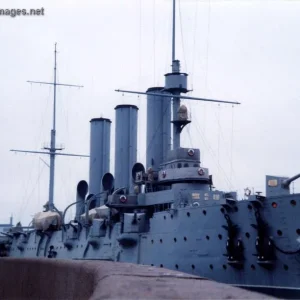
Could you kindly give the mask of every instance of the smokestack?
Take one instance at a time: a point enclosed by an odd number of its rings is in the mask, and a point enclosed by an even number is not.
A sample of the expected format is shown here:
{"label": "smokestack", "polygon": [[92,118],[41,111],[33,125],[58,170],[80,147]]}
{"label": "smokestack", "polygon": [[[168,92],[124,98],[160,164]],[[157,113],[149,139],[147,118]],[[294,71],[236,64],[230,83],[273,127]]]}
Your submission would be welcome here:
{"label": "smokestack", "polygon": [[[158,170],[160,164],[166,159],[168,151],[171,149],[171,98],[169,97],[156,96],[152,95],[147,95],[147,132],[146,155],[147,155],[146,162],[146,168],[152,167],[154,170]],[[163,87],[152,87],[147,90],[147,92],[155,93],[156,92],[162,94]]]}
{"label": "smokestack", "polygon": [[104,118],[95,118],[90,121],[91,125],[90,136],[90,159],[89,182],[89,194],[96,194],[102,191],[102,183],[101,185],[102,178],[105,173],[109,172],[110,160],[110,134],[111,120]]}
{"label": "smokestack", "polygon": [[116,114],[115,141],[115,188],[127,187],[131,192],[132,188],[132,178],[131,170],[137,159],[137,127],[138,107],[134,105],[119,105],[115,107]]}
{"label": "smokestack", "polygon": [[76,216],[75,218],[78,222],[80,219],[80,215],[84,213],[84,211],[85,197],[88,191],[88,185],[86,181],[83,180],[79,182],[77,186],[76,202]]}

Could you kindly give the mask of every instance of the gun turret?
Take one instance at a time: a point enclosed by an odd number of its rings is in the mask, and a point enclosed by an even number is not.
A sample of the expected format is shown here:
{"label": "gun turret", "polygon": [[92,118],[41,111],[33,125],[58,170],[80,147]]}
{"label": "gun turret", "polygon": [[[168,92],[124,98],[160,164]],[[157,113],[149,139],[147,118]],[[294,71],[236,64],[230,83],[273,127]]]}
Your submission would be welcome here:
{"label": "gun turret", "polygon": [[284,180],[282,183],[282,187],[285,188],[289,188],[290,183],[294,181],[300,177],[300,173],[294,176]]}
{"label": "gun turret", "polygon": [[289,187],[292,182],[300,177],[300,174],[298,174],[290,178],[286,177],[273,176],[267,175],[266,178],[266,195],[267,197],[274,196],[278,196],[289,195],[290,193],[290,189]]}

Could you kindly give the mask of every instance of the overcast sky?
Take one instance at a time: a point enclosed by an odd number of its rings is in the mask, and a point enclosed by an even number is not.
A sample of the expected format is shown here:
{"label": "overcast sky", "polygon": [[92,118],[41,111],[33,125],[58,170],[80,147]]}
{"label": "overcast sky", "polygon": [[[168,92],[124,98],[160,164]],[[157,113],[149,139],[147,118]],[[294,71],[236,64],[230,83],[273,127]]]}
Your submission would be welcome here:
{"label": "overcast sky", "polygon": [[[171,58],[171,0],[84,0],[21,1],[1,0],[0,9],[35,9],[44,8],[44,16],[0,16],[1,92],[0,105],[1,153],[0,186],[2,194],[1,198],[0,223],[8,222],[11,213],[15,222],[21,220],[25,226],[48,199],[48,187],[49,169],[41,160],[40,155],[13,153],[8,149],[40,150],[44,143],[50,143],[53,91],[50,86],[26,84],[26,80],[53,81],[54,43],[58,42],[58,78],[60,82],[85,85],[83,89],[59,88],[57,95],[57,142],[64,144],[67,153],[89,154],[90,118],[103,116],[113,120],[111,161],[113,174],[114,140],[114,106],[128,103],[139,105],[139,142],[138,161],[145,162],[145,148],[146,98],[113,92],[119,88],[143,91],[150,87],[164,84],[164,74],[170,70]],[[248,187],[265,192],[265,174],[292,176],[300,171],[299,160],[300,144],[298,140],[300,101],[299,79],[300,75],[300,1],[245,1],[219,1],[181,0],[177,15],[177,58],[181,60],[183,71],[189,73],[189,86],[194,91],[189,95],[242,102],[240,106],[222,105],[191,101],[184,101],[192,115],[192,124],[183,130],[182,147],[200,147],[202,166],[210,168],[216,188],[223,190],[237,190],[242,198],[244,188]],[[74,201],[77,182],[82,179],[88,180],[89,163],[87,158],[58,157],[56,161],[55,204],[60,209]],[[300,184],[295,184],[295,192],[299,191]],[[47,163],[49,157],[42,157]]]}

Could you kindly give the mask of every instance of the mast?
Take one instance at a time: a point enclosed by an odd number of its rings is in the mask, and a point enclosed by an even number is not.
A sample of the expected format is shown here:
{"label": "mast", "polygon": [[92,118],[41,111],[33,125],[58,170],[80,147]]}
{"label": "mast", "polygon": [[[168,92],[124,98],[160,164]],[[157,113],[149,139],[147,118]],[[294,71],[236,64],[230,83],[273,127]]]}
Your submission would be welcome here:
{"label": "mast", "polygon": [[56,147],[56,87],[59,86],[76,87],[81,88],[84,86],[78,85],[73,85],[69,84],[57,83],[57,53],[56,44],[55,42],[54,57],[54,82],[26,81],[32,83],[44,84],[49,85],[53,85],[54,89],[53,100],[53,123],[50,135],[50,147],[43,147],[44,150],[48,150],[48,152],[44,151],[35,151],[19,150],[13,149],[9,151],[20,152],[40,154],[45,154],[50,156],[50,164],[49,185],[49,189],[48,210],[52,211],[55,209],[54,200],[54,193],[55,171],[55,158],[57,155],[74,156],[85,157],[89,157],[88,155],[84,155],[64,153],[59,153],[55,152],[64,149],[61,147]]}
{"label": "mast", "polygon": [[[195,97],[185,96],[181,96],[181,93],[185,93],[189,92],[187,85],[187,80],[188,74],[186,73],[180,72],[180,61],[176,59],[176,0],[172,0],[172,69],[170,73],[165,74],[165,85],[160,91],[156,89],[155,93],[151,90],[146,92],[141,92],[129,90],[122,90],[118,89],[114,91],[125,93],[142,94],[151,95],[159,97],[165,97],[170,98],[171,96],[173,102],[172,106],[173,114],[173,119],[171,122],[173,125],[173,149],[180,148],[180,135],[184,127],[191,122],[188,118],[187,112],[184,108],[180,106],[180,102],[181,98],[183,99],[192,100],[205,101],[230,104],[241,104],[238,102],[217,100]],[[155,121],[152,126],[157,123]]]}
{"label": "mast", "polygon": [[55,154],[56,150],[61,150],[57,148],[56,147],[56,83],[57,85],[56,78],[56,73],[57,69],[56,65],[57,65],[56,57],[57,53],[56,48],[56,44],[55,42],[54,59],[54,84],[53,82],[54,89],[53,110],[53,127],[51,131],[50,142],[50,149],[48,149],[50,152],[50,166],[49,187],[49,198],[48,202],[49,208],[51,211],[53,209],[54,199],[53,200],[54,192],[54,186],[55,166]]}
{"label": "mast", "polygon": [[[174,80],[176,78],[175,77],[179,77],[178,79],[180,80],[180,73],[179,75],[180,69],[180,61],[175,59],[176,35],[176,0],[173,0],[173,16],[172,25],[173,23],[172,32],[172,74],[174,74]],[[178,126],[174,122],[177,121],[178,117],[178,111],[180,107],[180,98],[178,97],[173,97],[172,102],[173,100],[172,111],[173,109],[173,149],[176,149],[180,147],[180,132],[182,132],[178,130]],[[180,95],[180,90],[176,89],[172,89],[172,94],[177,96]]]}
{"label": "mast", "polygon": [[173,66],[175,59],[175,40],[176,36],[175,38],[176,31],[175,33],[176,13],[176,0],[173,0],[173,19],[172,36],[172,70],[174,73],[174,64]]}

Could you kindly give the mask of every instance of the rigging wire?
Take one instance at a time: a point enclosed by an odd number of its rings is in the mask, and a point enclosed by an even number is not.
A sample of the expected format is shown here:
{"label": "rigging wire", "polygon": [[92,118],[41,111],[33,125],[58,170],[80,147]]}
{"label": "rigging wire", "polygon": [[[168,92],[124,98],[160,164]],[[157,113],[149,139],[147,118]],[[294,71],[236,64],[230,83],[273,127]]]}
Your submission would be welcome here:
{"label": "rigging wire", "polygon": [[210,153],[213,160],[217,167],[219,167],[222,172],[224,176],[224,178],[229,189],[230,189],[232,185],[231,182],[225,172],[221,165],[218,165],[218,162],[217,157],[213,150],[209,144],[210,143],[206,142],[206,139],[196,118],[195,121],[195,127],[199,134],[200,138],[201,138],[204,145]]}
{"label": "rigging wire", "polygon": [[[232,179],[232,177],[236,178],[236,176],[233,167],[232,159],[232,155],[233,147],[232,149],[233,139],[233,108],[232,109],[231,130],[230,145],[230,149],[229,153],[227,147],[225,147],[226,152],[225,152],[230,163],[230,182]],[[227,142],[225,140],[220,121],[220,110],[218,110],[218,115],[215,111],[215,117],[217,121],[218,129],[218,149],[219,147],[220,141],[220,137],[222,140],[222,144],[224,144],[226,146]],[[218,151],[218,156],[219,154],[219,150]]]}
{"label": "rigging wire", "polygon": [[156,36],[155,20],[156,16],[155,15],[156,2],[157,1],[153,0],[153,83],[155,86],[155,76],[156,78],[155,74],[156,64],[155,57],[156,59],[155,52],[155,47],[156,39],[154,38],[156,38],[155,34]]}
{"label": "rigging wire", "polygon": [[179,1],[179,16],[180,22],[181,38],[181,42],[182,46],[183,56],[185,67],[186,72],[188,71],[187,67],[186,58],[184,44],[183,33],[182,22],[181,7],[181,0],[177,0]]}
{"label": "rigging wire", "polygon": [[[138,87],[140,91],[141,89],[141,81],[142,67],[141,69],[142,63],[141,65],[142,51],[141,47],[142,45],[142,0],[139,0],[139,13],[138,26],[139,30],[138,49],[138,74]],[[142,134],[141,130],[138,130],[138,136],[139,144],[141,144]],[[141,99],[140,95],[137,95],[138,108],[139,107],[141,107]],[[138,118],[138,128],[142,128],[142,118]],[[137,148],[137,158],[139,162],[140,160],[140,150],[138,146]]]}
{"label": "rigging wire", "polygon": [[139,54],[138,65],[139,63],[138,69],[139,67],[138,72],[139,76],[138,81],[138,86],[140,90],[141,86],[141,73],[142,75],[141,68],[141,58],[142,54],[141,51],[142,29],[142,0],[139,0],[139,18],[138,23],[139,33],[138,48]]}
{"label": "rigging wire", "polygon": [[[227,143],[225,139],[220,121],[220,104],[218,104],[218,109],[217,113],[215,110],[214,115],[216,119],[218,127],[218,136],[217,149],[218,166],[220,166],[221,166],[219,156],[220,158],[220,147],[221,143],[220,143],[222,140],[222,144],[225,145],[224,149],[230,165],[229,178],[230,184],[232,181],[232,179],[237,179],[237,177],[234,170],[232,156],[233,146],[233,123],[234,125],[233,116],[233,112],[232,110],[231,129],[230,145],[230,149],[228,152],[228,148],[226,146]],[[218,168],[218,172],[220,173],[219,167]],[[233,184],[232,187],[230,188],[233,188]]]}
{"label": "rigging wire", "polygon": [[191,85],[193,88],[194,78],[194,69],[195,63],[194,65],[195,60],[195,56],[196,40],[197,22],[198,18],[198,0],[195,1],[196,5],[194,19],[194,30],[193,43],[192,60],[192,64],[191,69],[192,67],[191,76]]}
{"label": "rigging wire", "polygon": [[208,20],[207,29],[206,46],[206,57],[205,74],[205,87],[207,90],[208,80],[208,72],[209,54],[209,41],[211,22],[211,0],[209,0],[208,3]]}
{"label": "rigging wire", "polygon": [[[191,127],[189,126],[187,126],[187,131],[189,142],[191,147],[194,148],[194,145],[193,140],[191,136]],[[191,120],[191,116],[189,119]]]}
{"label": "rigging wire", "polygon": [[[209,0],[208,3],[208,19],[207,28],[206,47],[206,61],[205,68],[204,83],[205,89],[207,92],[208,86],[208,77],[209,59],[209,41],[211,21],[211,1]],[[203,121],[204,126],[203,127],[204,131],[204,135],[205,135],[206,129],[206,125],[205,127],[206,121],[206,107],[204,104],[203,108],[204,122]]]}
{"label": "rigging wire", "polygon": [[[209,61],[209,57],[210,41],[209,36],[210,38],[211,18],[211,0],[208,0],[208,20],[207,27],[206,48],[206,54],[205,75],[204,81],[205,83],[205,88],[210,94],[211,92],[208,86],[208,79]],[[220,138],[222,138],[224,143],[226,144],[222,131],[222,128],[220,122],[220,104],[218,104],[218,113],[215,112],[215,116],[217,120],[218,128],[218,144],[217,148],[218,150],[217,155],[218,163],[217,161],[218,169],[218,176],[220,176],[220,166],[221,168],[220,159]],[[231,181],[234,174],[232,159],[232,154],[233,132],[233,116],[232,114],[232,118],[231,139],[231,145],[230,154],[226,153],[228,155],[230,163],[230,169],[229,180],[231,187]],[[203,108],[204,118],[204,125],[203,127],[204,135],[205,137],[206,111],[206,107],[205,104]]]}
{"label": "rigging wire", "polygon": [[[171,70],[169,70],[170,66],[171,56],[169,52],[169,47],[163,47],[164,51],[165,51],[164,68],[164,72],[167,73]],[[169,32],[171,32],[172,25],[171,18],[167,18],[165,24],[165,35],[168,36],[169,36]]]}
{"label": "rigging wire", "polygon": [[[68,198],[67,186],[64,179],[65,175],[62,173],[64,172],[68,173],[68,178],[71,178],[71,164],[66,161],[70,158],[66,157],[65,156],[63,163],[58,165],[56,164],[55,180],[54,185],[56,187],[54,191],[54,200],[60,198],[61,200],[61,196],[64,192],[65,198],[65,202]],[[66,123],[65,124],[66,133],[65,138],[67,139],[64,143],[68,144],[70,140],[69,139],[70,135],[69,133],[68,110],[68,105],[70,97],[70,88],[69,88],[62,92],[60,89],[57,89],[57,97],[59,100],[59,94],[67,93],[66,94],[68,95],[64,97],[61,97],[61,99],[65,99],[65,101],[60,101],[58,106],[57,104],[57,113],[61,112],[64,118]],[[78,119],[78,111],[75,106],[75,119]],[[57,71],[57,79],[59,82],[59,75],[60,67]],[[57,180],[57,176],[61,178],[61,180]],[[68,202],[64,204],[64,206],[68,206]],[[59,192],[60,197],[57,197],[57,196]],[[57,161],[57,156],[56,158],[56,163]],[[64,107],[66,106],[67,108]]]}
{"label": "rigging wire", "polygon": [[[39,207],[40,205],[40,181],[38,181],[38,203],[37,203]],[[38,164],[38,168],[40,171],[40,160],[39,158]]]}
{"label": "rigging wire", "polygon": [[233,140],[234,128],[233,130],[234,126],[234,105],[232,105],[231,126],[231,138],[230,145],[231,143],[230,148],[230,180],[232,180],[233,172],[233,155],[232,157],[233,149]]}
{"label": "rigging wire", "polygon": [[[19,220],[21,216],[23,211],[27,206],[29,198],[27,195],[29,187],[29,184],[31,180],[32,175],[34,168],[35,160],[32,160],[31,166],[30,169],[29,174],[27,177],[27,183],[25,186],[25,190],[23,194],[22,192],[22,198],[18,215]],[[46,118],[43,116],[45,116],[49,106],[49,101],[52,88],[53,87],[49,86],[49,93],[47,97],[46,98],[46,105],[44,111],[41,115],[41,122],[39,128],[40,129],[35,140],[34,146],[35,144],[37,149],[38,147],[38,141],[40,141],[44,125],[44,122]],[[31,83],[30,91],[32,92],[32,85]]]}
{"label": "rigging wire", "polygon": [[221,128],[220,123],[220,104],[218,104],[218,109],[217,107],[218,111],[217,119],[218,127],[218,134],[217,147],[217,151],[218,167],[219,165],[218,170],[218,176],[220,176],[220,130],[221,132],[220,126]]}
{"label": "rigging wire", "polygon": [[26,204],[22,207],[21,208],[19,215],[19,220],[21,216],[24,211],[27,207],[28,201],[30,199],[39,183],[41,175],[42,175],[45,165],[46,164],[44,164],[41,170],[38,175],[38,177],[32,189],[27,198]]}

